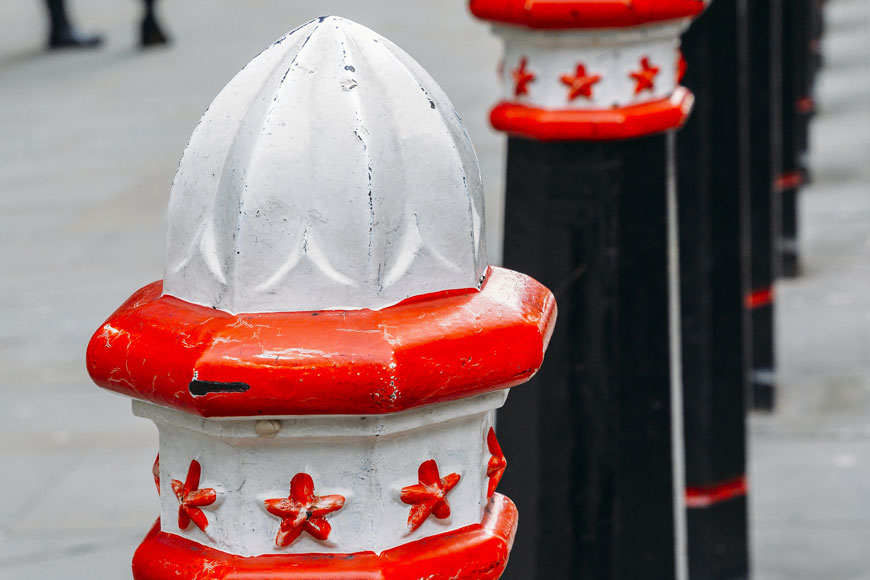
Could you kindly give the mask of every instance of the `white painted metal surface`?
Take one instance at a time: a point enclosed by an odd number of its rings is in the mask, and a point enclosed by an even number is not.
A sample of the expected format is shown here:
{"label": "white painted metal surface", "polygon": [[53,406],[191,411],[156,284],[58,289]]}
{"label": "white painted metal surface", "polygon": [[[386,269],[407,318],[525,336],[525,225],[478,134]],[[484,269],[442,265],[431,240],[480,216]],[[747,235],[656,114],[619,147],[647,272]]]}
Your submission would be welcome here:
{"label": "white painted metal surface", "polygon": [[386,39],[357,24],[335,17],[324,17],[294,30],[257,56],[218,94],[193,134],[174,181],[169,208],[164,292],[183,300],[235,313],[369,308],[379,309],[416,295],[447,289],[478,287],[486,266],[483,227],[483,196],[477,159],[468,135],[447,96],[416,62]]}
{"label": "white painted metal surface", "polygon": [[[160,432],[161,529],[223,551],[244,556],[285,553],[381,551],[407,542],[481,522],[486,503],[488,450],[485,439],[494,419],[494,412],[508,397],[505,390],[447,403],[383,416],[303,416],[272,418],[206,419],[140,401],[133,401],[134,414],[154,420]],[[317,495],[339,494],[345,497],[344,507],[326,517],[333,528],[327,540],[321,542],[305,532],[288,547],[278,547],[275,540],[280,520],[267,512],[263,500],[288,497],[290,480],[300,471],[312,475]],[[441,477],[458,472],[461,481],[447,494],[451,515],[445,520],[430,515],[418,530],[409,532],[406,524],[411,506],[400,501],[401,488],[418,483],[417,472],[422,461],[436,460]],[[182,531],[177,524],[179,503],[171,487],[172,478],[183,482],[192,458],[202,464],[201,488],[214,488],[218,494],[216,503],[202,508],[209,522],[204,532],[192,524]]]}
{"label": "white painted metal surface", "polygon": [[[552,30],[537,30],[512,26],[494,26],[494,32],[504,39],[505,49],[502,76],[502,97],[504,101],[550,110],[595,109],[607,109],[627,106],[664,99],[671,95],[677,86],[677,70],[679,58],[680,35],[689,23],[689,18],[678,21],[624,29]],[[582,63],[588,75],[600,75],[600,79],[591,86],[591,96],[581,96],[571,99],[568,86],[561,80],[563,76],[573,76]],[[632,78],[631,73],[641,71],[643,58],[648,59],[649,64],[658,68],[653,88],[636,93],[637,82]],[[534,75],[534,79],[526,84],[527,93],[517,95],[513,74],[525,59],[525,70]]]}

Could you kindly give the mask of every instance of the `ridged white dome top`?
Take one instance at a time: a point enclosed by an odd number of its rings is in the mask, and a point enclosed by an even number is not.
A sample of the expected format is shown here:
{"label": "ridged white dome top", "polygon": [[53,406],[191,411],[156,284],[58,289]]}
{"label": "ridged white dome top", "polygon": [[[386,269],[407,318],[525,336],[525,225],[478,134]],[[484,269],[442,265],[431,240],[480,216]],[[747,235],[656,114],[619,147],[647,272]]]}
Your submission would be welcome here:
{"label": "ridged white dome top", "polygon": [[483,225],[483,195],[476,155],[461,120],[444,92],[418,64],[394,44],[361,25],[333,16],[311,21],[283,37],[251,61],[217,96],[193,133],[172,186],[169,208],[164,294],[233,313],[371,308],[381,309],[409,297],[442,290],[478,287],[486,266]]}

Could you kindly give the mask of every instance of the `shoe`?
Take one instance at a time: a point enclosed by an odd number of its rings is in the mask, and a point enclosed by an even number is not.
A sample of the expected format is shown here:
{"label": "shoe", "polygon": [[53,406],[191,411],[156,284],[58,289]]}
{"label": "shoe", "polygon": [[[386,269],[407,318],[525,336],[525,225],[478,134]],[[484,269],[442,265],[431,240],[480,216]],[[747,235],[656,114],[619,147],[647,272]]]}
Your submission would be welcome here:
{"label": "shoe", "polygon": [[48,44],[49,49],[86,48],[96,48],[102,45],[103,39],[102,35],[80,33],[70,27],[65,29],[57,30],[51,32]]}
{"label": "shoe", "polygon": [[144,18],[141,24],[141,33],[140,46],[143,48],[169,44],[169,40],[154,16],[150,15]]}

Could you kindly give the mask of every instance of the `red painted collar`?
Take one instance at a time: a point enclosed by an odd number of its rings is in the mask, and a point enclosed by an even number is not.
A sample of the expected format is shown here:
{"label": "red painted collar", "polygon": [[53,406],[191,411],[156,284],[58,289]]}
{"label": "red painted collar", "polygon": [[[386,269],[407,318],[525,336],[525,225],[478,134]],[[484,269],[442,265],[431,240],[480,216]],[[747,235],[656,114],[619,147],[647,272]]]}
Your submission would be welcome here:
{"label": "red painted collar", "polygon": [[498,0],[470,0],[470,7],[473,14],[482,19],[540,29],[601,28],[630,27],[649,23],[697,16],[704,10],[705,4],[699,0]]}
{"label": "red painted collar", "polygon": [[682,127],[690,114],[694,100],[693,95],[683,87],[678,87],[670,97],[647,103],[609,109],[588,110],[581,109],[559,110],[548,110],[507,102],[500,103],[491,111],[490,120],[495,129],[511,134],[546,141],[563,141],[567,140],[590,141],[622,140],[646,136]]}
{"label": "red painted collar", "polygon": [[404,580],[423,578],[450,578],[458,580],[496,580],[504,570],[513,541],[517,522],[517,509],[509,499],[496,493],[488,504],[482,522],[398,546],[378,554],[367,552],[347,554],[273,554],[254,557],[237,556],[204,546],[170,533],[161,532],[159,519],[137,550],[133,560],[133,576],[138,580],[169,580],[206,577],[213,580],[323,580],[327,579]]}
{"label": "red painted collar", "polygon": [[100,386],[122,394],[206,417],[325,414],[384,414],[515,386],[528,380],[539,368],[555,321],[556,305],[548,289],[526,275],[492,267],[481,290],[463,294],[445,293],[412,299],[379,311],[365,310],[244,314],[234,315],[161,295],[162,283],[158,281],[139,290],[100,327],[88,345],[87,366],[92,379]]}

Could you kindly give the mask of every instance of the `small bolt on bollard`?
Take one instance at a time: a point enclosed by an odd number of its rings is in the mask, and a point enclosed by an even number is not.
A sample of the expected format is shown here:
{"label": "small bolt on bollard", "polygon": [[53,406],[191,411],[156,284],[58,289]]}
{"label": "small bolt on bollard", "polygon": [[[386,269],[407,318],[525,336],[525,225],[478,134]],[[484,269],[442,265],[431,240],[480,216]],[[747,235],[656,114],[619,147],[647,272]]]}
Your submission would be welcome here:
{"label": "small bolt on bollard", "polygon": [[174,181],[169,205],[165,279],[136,291],[94,334],[87,353],[88,370],[97,385],[133,398],[134,414],[155,421],[161,440],[153,471],[161,500],[161,515],[133,557],[136,580],[193,579],[496,579],[506,566],[518,519],[513,502],[495,491],[507,464],[494,431],[495,410],[504,403],[509,388],[526,382],[540,367],[556,317],[553,294],[526,275],[486,265],[482,188],[473,147],[449,99],[422,68],[394,44],[358,24],[326,16],[295,29],[258,55],[217,96],[193,133]]}
{"label": "small bolt on bollard", "polygon": [[524,525],[517,537],[507,578],[545,578],[557,580],[600,578],[618,580],[687,578],[680,364],[679,272],[673,132],[685,122],[692,105],[692,94],[680,85],[680,35],[707,5],[699,0],[470,0],[472,14],[493,23],[493,31],[504,40],[502,101],[490,112],[493,127],[508,134],[504,265],[526,271],[554,290],[562,317],[534,391],[519,392],[498,414],[504,451],[532,468],[533,478],[507,473],[503,482],[523,513]]}

